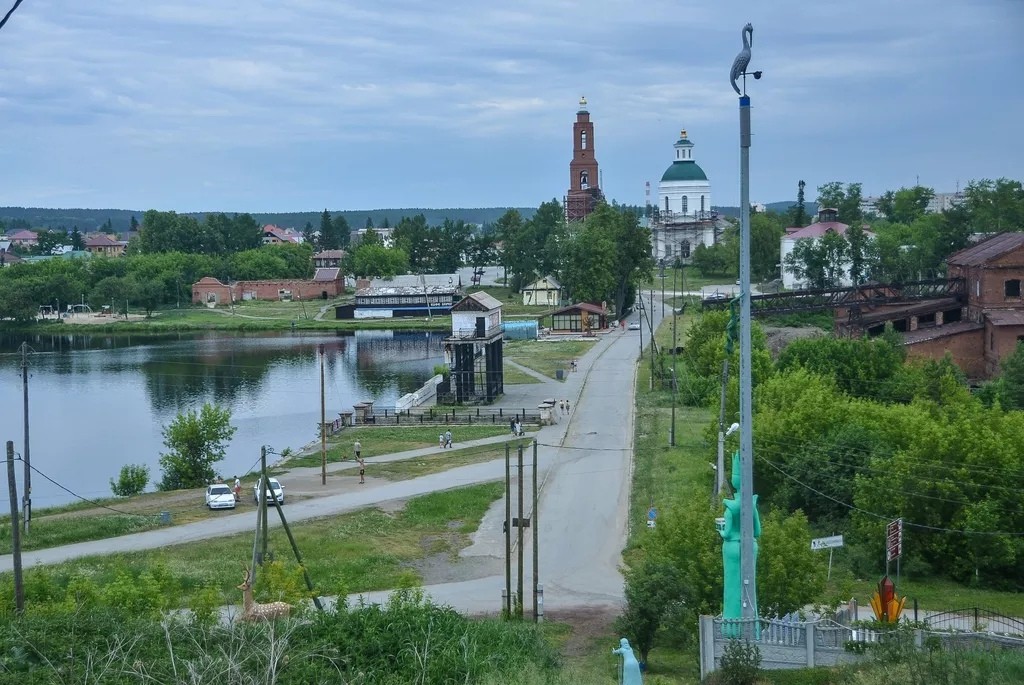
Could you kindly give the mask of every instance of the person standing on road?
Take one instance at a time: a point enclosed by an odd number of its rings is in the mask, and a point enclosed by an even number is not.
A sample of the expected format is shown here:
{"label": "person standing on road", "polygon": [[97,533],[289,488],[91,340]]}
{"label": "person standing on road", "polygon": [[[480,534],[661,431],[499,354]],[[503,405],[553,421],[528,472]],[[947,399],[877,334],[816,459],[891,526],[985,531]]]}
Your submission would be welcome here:
{"label": "person standing on road", "polygon": [[444,435],[445,439],[445,444],[447,448],[452,448],[452,434],[450,430],[447,430]]}
{"label": "person standing on road", "polygon": [[354,451],[356,460],[359,461],[361,457],[361,444],[357,439],[354,444]]}
{"label": "person standing on road", "polygon": [[570,414],[570,402],[567,398],[565,401],[565,410],[566,414]]}
{"label": "person standing on road", "polygon": [[365,461],[361,457],[357,457],[357,462],[359,466],[359,473],[360,479],[359,483],[364,485],[365,481],[364,477],[365,475]]}
{"label": "person standing on road", "polygon": [[240,479],[236,476],[234,479],[234,483],[233,488],[235,500],[236,502],[240,502],[240,496],[241,488]]}

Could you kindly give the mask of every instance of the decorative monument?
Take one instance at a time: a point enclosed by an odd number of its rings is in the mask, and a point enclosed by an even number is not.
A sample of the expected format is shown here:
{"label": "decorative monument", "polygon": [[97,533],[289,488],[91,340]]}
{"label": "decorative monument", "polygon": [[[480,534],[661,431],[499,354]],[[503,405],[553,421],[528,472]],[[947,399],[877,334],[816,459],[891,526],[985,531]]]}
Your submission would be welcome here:
{"label": "decorative monument", "polygon": [[[758,627],[756,570],[757,538],[760,534],[760,523],[753,494],[752,398],[752,386],[750,262],[751,242],[749,184],[749,152],[751,144],[750,98],[745,92],[747,68],[751,58],[752,25],[747,23],[742,31],[743,48],[734,61],[730,75],[732,87],[739,94],[740,134],[740,322],[740,357],[739,398],[740,448],[733,460],[732,481],[736,491],[731,501],[726,500],[726,523],[722,525],[724,572],[724,617],[742,617],[756,632]],[[742,77],[743,89],[737,87],[737,79]],[[751,72],[755,79],[759,79],[762,72]],[[745,629],[743,637],[751,637]]]}
{"label": "decorative monument", "polygon": [[[753,615],[757,616],[757,595],[745,593],[741,570],[741,524],[743,507],[740,452],[733,453],[731,482],[734,490],[733,497],[724,500],[724,515],[719,524],[719,532],[723,540],[722,549],[724,578],[723,587],[723,619],[740,619],[744,617],[744,608],[748,602],[752,605]],[[754,570],[756,574],[756,559],[758,552],[757,540],[761,533],[760,519],[757,510],[757,496],[753,495],[751,499],[753,507],[753,539]],[[723,634],[728,637],[740,637],[739,624],[723,623]]]}
{"label": "decorative monument", "polygon": [[634,653],[626,638],[621,638],[619,648],[612,650],[612,653],[622,656],[622,662],[620,668],[620,677],[619,681],[620,685],[642,685],[642,678],[639,663],[635,657]]}

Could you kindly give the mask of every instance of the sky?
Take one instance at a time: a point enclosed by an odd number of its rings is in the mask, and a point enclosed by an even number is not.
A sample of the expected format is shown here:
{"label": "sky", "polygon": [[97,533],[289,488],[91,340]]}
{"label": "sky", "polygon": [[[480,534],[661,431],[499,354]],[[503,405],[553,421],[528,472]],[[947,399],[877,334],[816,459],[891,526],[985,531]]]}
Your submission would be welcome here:
{"label": "sky", "polygon": [[25,0],[0,33],[0,206],[16,206],[267,212],[422,207],[534,206],[566,194],[574,122],[580,96],[585,96],[596,129],[593,144],[607,198],[643,205],[647,180],[657,202],[657,182],[673,157],[672,145],[684,127],[695,145],[694,157],[711,179],[714,206],[739,204],[738,102],[727,78],[746,22],[754,24],[751,69],[763,70],[763,79],[747,83],[752,102],[751,198],[755,203],[793,200],[798,180],[806,180],[808,201],[826,181],[861,182],[867,196],[918,183],[946,193],[978,178],[1024,178],[1021,135],[1024,4],[1021,0],[797,0],[697,2],[690,0],[518,0],[514,3],[406,0]]}

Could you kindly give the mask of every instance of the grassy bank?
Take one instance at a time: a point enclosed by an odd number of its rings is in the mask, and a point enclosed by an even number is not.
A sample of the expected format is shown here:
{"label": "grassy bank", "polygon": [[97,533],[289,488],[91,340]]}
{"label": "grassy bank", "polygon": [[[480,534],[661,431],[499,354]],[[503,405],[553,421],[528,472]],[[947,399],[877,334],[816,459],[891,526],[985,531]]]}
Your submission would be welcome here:
{"label": "grassy bank", "polygon": [[[348,428],[328,438],[327,451],[327,462],[332,463],[354,459],[354,443],[359,440],[364,458],[413,450],[438,447],[438,434],[446,430],[446,426],[430,425],[411,425],[407,427],[397,426],[382,427],[360,426]],[[503,421],[502,423],[447,427],[452,433],[455,446],[462,442],[509,434],[509,425]],[[280,465],[281,469],[321,465],[322,459],[318,451],[312,454],[291,457]]]}
{"label": "grassy bank", "polygon": [[556,370],[561,369],[567,376],[569,372],[569,362],[584,355],[595,343],[591,341],[569,340],[546,340],[544,341],[509,341],[504,344],[504,357],[551,378],[556,378]]}
{"label": "grassy bank", "polygon": [[[401,511],[390,513],[374,507],[342,515],[292,523],[292,531],[314,583],[324,594],[332,594],[342,586],[353,592],[383,589],[419,584],[419,573],[409,565],[429,553],[445,552],[454,554],[468,543],[468,538],[491,503],[503,494],[504,484],[492,483],[455,490],[434,493],[409,500]],[[240,603],[239,566],[252,556],[253,533],[235,535],[152,550],[83,558],[53,566],[32,567],[26,571],[27,602],[60,601],[73,577],[87,577],[100,588],[111,584],[125,571],[136,577],[146,572],[162,579],[163,591],[184,607],[204,588],[214,588],[226,603]],[[292,559],[289,543],[280,525],[271,526],[268,548],[278,560]],[[2,579],[5,593],[11,578],[7,574]]]}

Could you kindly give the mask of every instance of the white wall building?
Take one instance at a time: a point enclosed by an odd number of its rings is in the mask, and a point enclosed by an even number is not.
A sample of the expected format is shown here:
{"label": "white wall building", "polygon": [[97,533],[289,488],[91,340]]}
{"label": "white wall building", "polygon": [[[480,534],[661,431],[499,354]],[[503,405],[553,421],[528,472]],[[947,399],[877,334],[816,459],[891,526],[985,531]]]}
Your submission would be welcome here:
{"label": "white wall building", "polygon": [[[804,239],[817,240],[830,231],[845,236],[849,226],[838,221],[838,211],[830,208],[819,209],[817,222],[801,228],[797,227],[787,228],[780,242],[780,262],[782,266],[782,283],[784,288],[791,289],[807,287],[805,283],[798,280],[794,274],[786,270],[786,258],[792,252],[798,241]],[[842,265],[842,274],[837,285],[841,287],[847,287],[853,285],[849,272],[849,262]],[[872,233],[866,232],[869,238],[875,237]]]}

